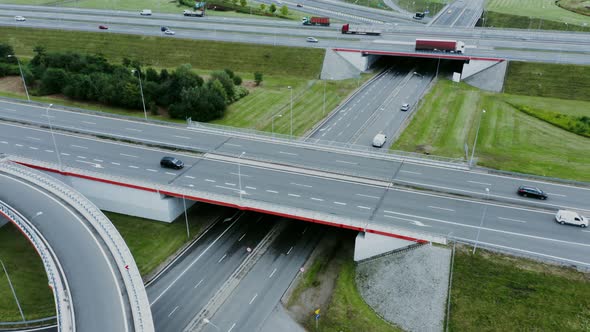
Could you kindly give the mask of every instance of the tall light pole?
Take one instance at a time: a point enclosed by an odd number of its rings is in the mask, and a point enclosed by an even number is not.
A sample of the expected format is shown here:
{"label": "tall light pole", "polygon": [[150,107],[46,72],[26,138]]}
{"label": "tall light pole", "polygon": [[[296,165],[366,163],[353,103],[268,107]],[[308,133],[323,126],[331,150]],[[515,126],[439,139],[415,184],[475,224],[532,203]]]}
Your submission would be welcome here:
{"label": "tall light pole", "polygon": [[327,80],[324,80],[324,87],[323,104],[323,115],[325,115],[326,101],[326,90]]}
{"label": "tall light pole", "polygon": [[219,327],[212,323],[209,319],[205,318],[204,317],[203,322],[206,324],[212,325],[216,330],[220,331]]}
{"label": "tall light pole", "polygon": [[274,119],[277,117],[282,117],[282,114],[277,114],[272,116],[271,125],[271,130],[272,136],[274,139]]}
{"label": "tall light pole", "polygon": [[190,234],[188,220],[186,204],[186,200],[184,195],[182,196],[183,200],[184,211],[186,227],[187,235],[187,239],[190,239]]}
{"label": "tall light pole", "polygon": [[470,160],[469,165],[472,166],[474,155],[478,137],[478,135],[481,123],[483,116],[486,112],[486,110],[482,110],[482,112],[479,119],[476,134],[474,141],[474,146],[473,144],[472,152]]}
{"label": "tall light pole", "polygon": [[58,148],[52,127],[51,120],[49,113],[49,109],[53,106],[53,104],[49,104],[49,105],[46,109],[46,115],[50,129],[50,134],[51,132],[52,139],[56,153],[59,167],[60,172],[62,170],[62,166],[60,154]]}
{"label": "tall light pole", "polygon": [[26,94],[28,101],[30,101],[30,97],[28,91],[26,83],[22,69],[20,61],[15,55],[7,55],[8,58],[15,58],[17,61],[19,68],[19,69],[23,83]]}
{"label": "tall light pole", "polygon": [[292,139],[293,133],[293,90],[291,86],[287,86],[291,93],[290,96],[290,136]]}
{"label": "tall light pole", "polygon": [[239,191],[240,203],[242,199],[242,193],[243,193],[242,189],[241,174],[241,159],[245,153],[246,152],[242,152],[239,157],[238,160],[238,173],[239,187]]}
{"label": "tall light pole", "polygon": [[133,74],[137,72],[138,74],[138,78],[140,87],[140,91],[142,100],[144,115],[145,120],[147,121],[147,115],[145,103],[144,96],[143,92],[142,85],[141,75],[139,70],[132,69],[132,72]]}
{"label": "tall light pole", "polygon": [[[480,234],[481,228],[483,227],[483,223],[487,212],[487,204],[484,204],[482,215],[480,223],[480,227],[478,229],[472,254],[475,254],[476,249]],[[485,188],[486,194],[486,200],[489,200],[490,189],[489,188]]]}

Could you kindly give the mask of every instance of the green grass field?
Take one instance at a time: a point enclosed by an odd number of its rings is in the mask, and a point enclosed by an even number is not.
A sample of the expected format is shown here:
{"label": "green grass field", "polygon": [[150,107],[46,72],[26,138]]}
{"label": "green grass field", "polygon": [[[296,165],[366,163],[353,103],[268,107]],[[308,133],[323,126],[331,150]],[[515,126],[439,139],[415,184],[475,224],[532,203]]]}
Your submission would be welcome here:
{"label": "green grass field", "polygon": [[176,67],[187,62],[197,69],[212,70],[229,68],[236,72],[247,72],[252,73],[259,71],[267,75],[293,76],[304,78],[317,78],[320,72],[325,51],[321,49],[299,48],[193,40],[103,33],[0,27],[0,42],[6,42],[13,46],[17,55],[24,57],[32,57],[34,46],[45,46],[48,51],[74,51],[86,53],[101,53],[111,61],[120,62],[125,57],[138,60],[147,65],[158,67]]}
{"label": "green grass field", "polygon": [[[49,287],[46,273],[39,256],[27,239],[11,223],[0,229],[0,258],[5,265],[23,310],[24,315],[27,320],[56,316],[53,294]],[[8,322],[21,321],[22,319],[7,280],[5,272],[0,266],[0,322]]]}
{"label": "green grass field", "polygon": [[453,273],[453,287],[451,293],[451,305],[449,331],[590,331],[590,276],[565,268],[559,268],[523,259],[480,251],[473,256],[469,247],[456,251]]}
{"label": "green grass field", "polygon": [[326,115],[334,108],[360,84],[373,75],[364,75],[359,79],[352,79],[340,81],[331,81],[309,80],[291,77],[270,77],[265,80],[260,88],[256,88],[249,96],[231,105],[224,118],[213,122],[217,124],[248,128],[271,132],[274,118],[274,132],[288,135],[290,131],[290,107],[291,91],[286,87],[293,86],[293,134],[298,136],[303,134],[324,117],[323,105],[324,95],[324,84],[326,89]]}
{"label": "green grass field", "polygon": [[344,0],[344,2],[345,2],[358,5],[363,6],[380,9],[385,10],[394,10],[385,4],[383,0]]}
{"label": "green grass field", "polygon": [[449,2],[444,0],[394,0],[401,8],[405,9],[410,12],[422,12],[427,9],[431,12],[427,16],[431,17],[435,15],[445,6],[445,2]]}
{"label": "green grass field", "polygon": [[590,66],[585,66],[523,62],[511,62],[508,69],[504,89],[505,93],[515,94],[559,98],[567,100],[583,100],[590,101]]}
{"label": "green grass field", "polygon": [[535,105],[566,114],[587,114],[590,109],[590,103],[582,101],[570,102],[554,99],[486,93],[464,84],[455,84],[449,81],[440,81],[425,97],[418,112],[411,123],[391,149],[421,152],[427,150],[433,154],[459,158],[464,156],[464,142],[472,146],[482,109],[487,110],[482,118],[476,154],[479,165],[503,170],[585,181],[590,181],[590,139],[572,133],[519,111],[506,102],[510,102]]}
{"label": "green grass field", "polygon": [[484,14],[485,20],[478,21],[478,26],[506,28],[513,28],[535,30],[561,30],[590,32],[590,16],[582,15],[560,7],[552,0],[488,0]]}

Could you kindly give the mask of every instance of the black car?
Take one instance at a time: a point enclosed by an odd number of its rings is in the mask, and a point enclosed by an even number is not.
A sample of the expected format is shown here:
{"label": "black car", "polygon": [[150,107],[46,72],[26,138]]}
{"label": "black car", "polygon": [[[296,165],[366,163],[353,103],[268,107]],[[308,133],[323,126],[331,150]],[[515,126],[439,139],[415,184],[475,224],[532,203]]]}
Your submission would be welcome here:
{"label": "black car", "polygon": [[544,200],[548,198],[547,194],[540,189],[535,187],[524,186],[520,186],[517,192],[520,196],[538,198]]}
{"label": "black car", "polygon": [[164,32],[168,30],[169,30],[169,28],[165,26],[161,26],[161,31]]}
{"label": "black car", "polygon": [[166,156],[161,159],[160,163],[161,167],[168,168],[177,169],[181,169],[184,167],[184,163],[180,160],[173,157],[167,156]]}

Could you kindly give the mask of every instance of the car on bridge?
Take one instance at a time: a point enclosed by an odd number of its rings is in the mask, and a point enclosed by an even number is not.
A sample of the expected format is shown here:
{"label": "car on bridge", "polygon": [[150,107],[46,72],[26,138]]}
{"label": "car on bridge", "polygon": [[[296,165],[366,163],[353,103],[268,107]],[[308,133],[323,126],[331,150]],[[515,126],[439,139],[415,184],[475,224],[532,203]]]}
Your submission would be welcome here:
{"label": "car on bridge", "polygon": [[525,197],[530,197],[537,198],[543,200],[547,199],[548,195],[540,189],[535,187],[526,186],[520,185],[517,191],[518,195]]}
{"label": "car on bridge", "polygon": [[184,167],[184,163],[180,160],[176,158],[168,156],[166,156],[162,158],[160,162],[160,166],[164,168],[178,169],[182,169]]}

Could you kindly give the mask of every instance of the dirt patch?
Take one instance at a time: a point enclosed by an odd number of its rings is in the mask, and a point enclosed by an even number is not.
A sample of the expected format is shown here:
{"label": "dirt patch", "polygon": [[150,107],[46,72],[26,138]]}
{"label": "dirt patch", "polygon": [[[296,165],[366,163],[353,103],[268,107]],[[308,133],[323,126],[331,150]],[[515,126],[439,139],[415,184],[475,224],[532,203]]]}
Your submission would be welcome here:
{"label": "dirt patch", "polygon": [[[312,316],[317,308],[326,308],[330,302],[337,278],[343,262],[351,257],[345,248],[353,248],[354,240],[349,241],[347,236],[343,242],[343,233],[339,232],[329,232],[322,239],[304,266],[306,272],[300,273],[293,284],[297,286],[290,288],[282,300],[290,316],[304,326]],[[306,275],[307,272],[312,275]]]}
{"label": "dirt patch", "polygon": [[0,91],[2,91],[21,94],[25,95],[25,90],[22,81],[21,77],[17,76],[6,76],[8,77],[4,77],[0,78]]}

